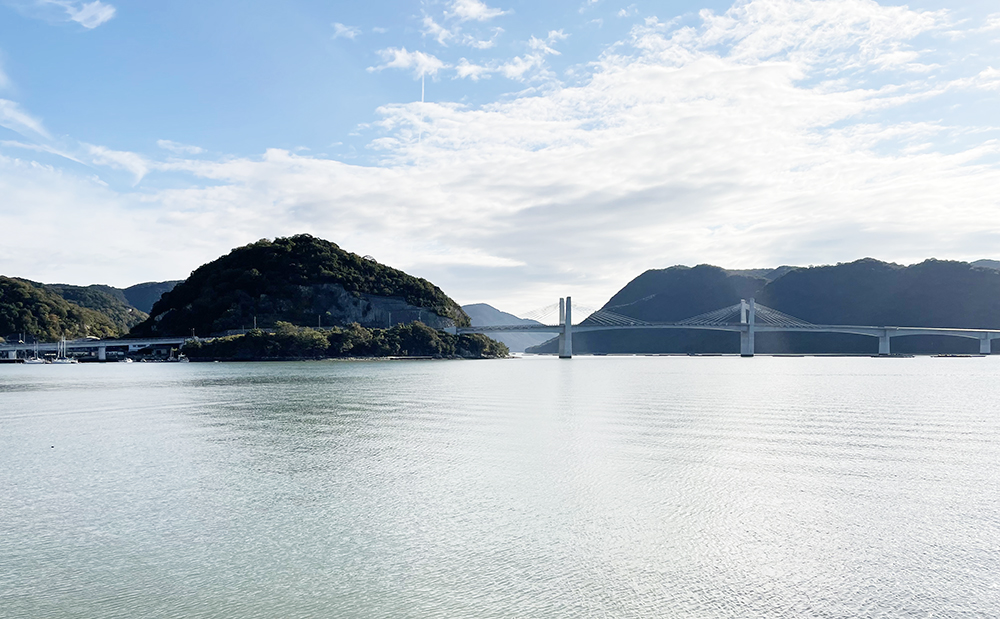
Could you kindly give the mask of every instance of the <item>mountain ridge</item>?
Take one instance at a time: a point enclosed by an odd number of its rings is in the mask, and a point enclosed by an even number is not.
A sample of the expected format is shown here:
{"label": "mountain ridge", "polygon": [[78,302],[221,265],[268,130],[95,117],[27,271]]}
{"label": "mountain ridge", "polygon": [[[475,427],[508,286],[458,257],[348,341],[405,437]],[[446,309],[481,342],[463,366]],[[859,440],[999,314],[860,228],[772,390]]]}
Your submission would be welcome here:
{"label": "mountain ridge", "polygon": [[[814,324],[847,324],[1000,329],[1000,271],[963,262],[931,259],[907,266],[865,258],[850,263],[789,269],[772,280],[705,265],[649,270],[632,280],[610,299],[603,309],[650,322],[675,322],[736,303],[742,298],[755,298],[759,303]],[[738,352],[738,338],[734,334],[706,331],[653,331],[643,332],[603,332],[581,333],[574,336],[574,349],[579,353]],[[758,352],[795,353],[825,352],[838,353],[877,353],[875,338],[838,334],[804,333],[758,333]],[[912,336],[893,341],[893,349],[898,352],[978,352],[976,342],[944,337]],[[550,341],[527,352],[555,353],[556,342]]]}

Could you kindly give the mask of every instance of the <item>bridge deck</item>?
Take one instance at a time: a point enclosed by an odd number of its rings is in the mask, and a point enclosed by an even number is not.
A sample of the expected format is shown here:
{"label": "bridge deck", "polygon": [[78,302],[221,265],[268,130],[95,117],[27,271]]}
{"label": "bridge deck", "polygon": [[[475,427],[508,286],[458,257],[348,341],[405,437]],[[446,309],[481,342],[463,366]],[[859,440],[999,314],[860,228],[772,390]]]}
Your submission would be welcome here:
{"label": "bridge deck", "polygon": [[[759,333],[772,332],[819,332],[853,334],[880,337],[886,335],[893,337],[917,335],[937,335],[963,337],[974,339],[1000,339],[1000,330],[990,329],[885,326],[796,324],[791,325],[755,324],[754,331]],[[571,326],[574,333],[615,330],[658,329],[681,329],[744,332],[750,327],[744,323],[709,323],[695,324],[674,322],[672,323],[648,323],[605,325],[590,325],[583,323]],[[563,325],[504,325],[500,326],[463,327],[457,328],[458,333],[529,332],[557,334],[563,332]]]}

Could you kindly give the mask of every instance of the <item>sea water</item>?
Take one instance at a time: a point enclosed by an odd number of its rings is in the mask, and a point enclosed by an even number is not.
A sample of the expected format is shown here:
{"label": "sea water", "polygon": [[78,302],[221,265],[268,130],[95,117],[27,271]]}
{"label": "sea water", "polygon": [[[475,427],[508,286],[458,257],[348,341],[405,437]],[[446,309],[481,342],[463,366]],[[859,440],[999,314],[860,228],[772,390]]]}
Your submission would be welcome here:
{"label": "sea water", "polygon": [[99,364],[71,366],[0,366],[0,618],[332,617],[1000,617],[1000,358],[579,357],[572,360],[529,358],[490,361],[346,361],[256,364]]}

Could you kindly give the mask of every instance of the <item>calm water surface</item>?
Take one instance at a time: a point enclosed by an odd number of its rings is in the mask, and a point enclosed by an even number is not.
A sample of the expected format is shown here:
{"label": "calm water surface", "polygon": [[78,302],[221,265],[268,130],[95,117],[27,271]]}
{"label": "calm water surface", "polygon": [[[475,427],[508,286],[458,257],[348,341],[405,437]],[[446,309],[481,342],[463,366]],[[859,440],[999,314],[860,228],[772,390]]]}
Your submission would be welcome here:
{"label": "calm water surface", "polygon": [[0,366],[0,618],[235,617],[998,617],[1000,605],[1000,358],[791,358],[581,357],[568,362],[545,358],[474,362],[324,362],[273,364],[120,364],[65,366]]}

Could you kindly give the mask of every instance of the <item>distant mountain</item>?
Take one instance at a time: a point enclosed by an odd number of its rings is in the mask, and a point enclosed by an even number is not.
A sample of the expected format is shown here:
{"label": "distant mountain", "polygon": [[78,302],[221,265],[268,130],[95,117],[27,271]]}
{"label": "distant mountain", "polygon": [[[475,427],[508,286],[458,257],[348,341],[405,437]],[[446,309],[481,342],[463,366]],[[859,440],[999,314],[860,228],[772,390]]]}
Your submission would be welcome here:
{"label": "distant mountain", "polygon": [[[86,308],[65,299],[52,287],[33,283],[27,280],[0,276],[0,336],[7,338],[25,336],[25,340],[54,341],[64,337],[71,339],[88,336],[109,337],[121,335],[126,329],[101,312]],[[96,290],[80,294],[90,299],[99,298],[106,301]]]}
{"label": "distant mountain", "polygon": [[124,289],[122,292],[128,303],[134,307],[147,314],[151,311],[154,304],[160,299],[163,294],[170,291],[183,280],[172,280],[174,281],[154,282],[147,282],[134,285]]}
{"label": "distant mountain", "polygon": [[263,240],[233,250],[228,254],[198,268],[184,281],[165,294],[152,307],[149,319],[133,328],[134,335],[186,335],[192,332],[203,335],[250,327],[255,323],[269,327],[281,321],[299,325],[344,325],[355,322],[367,327],[386,327],[418,320],[434,328],[450,325],[469,325],[469,319],[458,304],[429,282],[342,249],[334,243],[305,234],[291,237]]}
{"label": "distant mountain", "polygon": [[[478,303],[461,306],[463,310],[469,317],[473,326],[536,324],[542,324],[536,321],[520,318],[514,315],[499,310],[487,304]],[[516,333],[490,333],[490,337],[507,345],[511,352],[523,352],[528,347],[540,344],[551,338],[552,334]]]}
{"label": "distant mountain", "polygon": [[[790,269],[774,279],[736,274],[706,265],[647,271],[628,284],[605,305],[604,309],[650,322],[673,322],[737,303],[742,298],[756,297],[757,302],[815,324],[951,327],[1000,329],[1000,271],[961,262],[929,260],[908,267],[867,258],[858,261],[830,266]],[[738,335],[707,331],[646,331],[580,333],[574,336],[575,352],[629,353],[684,352],[738,352]],[[811,334],[777,333],[757,335],[757,352],[795,353],[818,352],[877,353],[876,338],[838,334]],[[948,337],[909,337],[893,339],[894,352],[978,352],[977,341]],[[549,342],[528,352],[555,352],[555,343]]]}
{"label": "distant mountain", "polygon": [[676,321],[733,304],[741,298],[749,298],[761,290],[767,283],[766,278],[743,275],[731,275],[719,267],[708,265],[699,265],[695,267],[678,266],[657,270],[649,270],[638,276],[611,298],[603,308],[624,315],[648,321]]}
{"label": "distant mountain", "polygon": [[987,268],[996,270],[1000,270],[1000,261],[996,260],[985,259],[981,259],[971,263],[973,266],[981,268]]}

